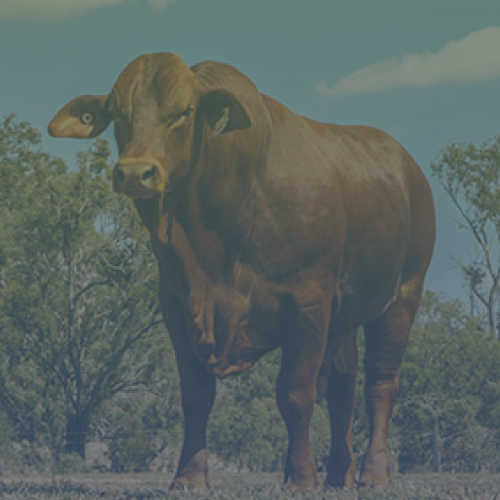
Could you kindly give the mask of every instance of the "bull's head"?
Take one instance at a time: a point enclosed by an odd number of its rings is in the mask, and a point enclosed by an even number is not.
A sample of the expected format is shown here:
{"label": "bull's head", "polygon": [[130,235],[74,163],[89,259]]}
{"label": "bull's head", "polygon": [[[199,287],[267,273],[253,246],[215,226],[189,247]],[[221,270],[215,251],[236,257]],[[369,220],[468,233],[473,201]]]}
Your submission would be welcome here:
{"label": "bull's head", "polygon": [[243,107],[233,94],[221,89],[205,90],[195,74],[179,57],[173,54],[164,53],[144,55],[136,59],[122,72],[108,96],[85,96],[77,97],[62,108],[52,120],[49,126],[49,133],[55,137],[92,138],[104,131],[110,122],[114,122],[119,159],[113,170],[113,189],[136,199],[147,199],[164,192],[173,178],[180,177],[189,170],[193,157],[193,143],[198,127],[203,127],[205,123],[213,130],[213,135],[250,127],[250,120]]}

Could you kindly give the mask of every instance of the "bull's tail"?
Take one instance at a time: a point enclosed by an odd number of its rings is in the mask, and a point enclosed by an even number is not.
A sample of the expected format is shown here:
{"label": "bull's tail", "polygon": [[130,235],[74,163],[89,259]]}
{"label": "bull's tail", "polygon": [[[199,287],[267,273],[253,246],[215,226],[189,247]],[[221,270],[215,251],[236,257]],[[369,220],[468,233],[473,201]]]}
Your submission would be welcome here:
{"label": "bull's tail", "polygon": [[335,333],[330,330],[324,357],[318,373],[317,382],[316,386],[319,392],[326,393],[330,373],[333,366],[341,373],[351,373],[356,371],[357,361],[357,347],[356,343],[357,335],[357,330],[347,333]]}

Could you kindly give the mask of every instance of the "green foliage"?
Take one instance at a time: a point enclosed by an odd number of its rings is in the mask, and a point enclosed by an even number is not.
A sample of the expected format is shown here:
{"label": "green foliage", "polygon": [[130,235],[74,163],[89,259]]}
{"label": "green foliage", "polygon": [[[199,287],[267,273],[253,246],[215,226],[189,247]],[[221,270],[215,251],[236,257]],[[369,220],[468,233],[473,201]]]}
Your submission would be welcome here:
{"label": "green foliage", "polygon": [[16,124],[11,116],[0,123],[0,177],[8,179],[10,190],[3,193],[1,227],[3,234],[0,271],[0,401],[21,439],[35,440],[40,437],[59,453],[66,446],[67,451],[83,454],[86,437],[92,417],[104,402],[126,389],[144,386],[156,377],[156,367],[150,366],[149,357],[164,330],[157,326],[160,322],[157,300],[157,271],[148,244],[148,238],[131,203],[112,194],[110,189],[109,146],[101,139],[91,143],[87,151],[79,154],[77,168],[71,171],[59,160],[55,160],[39,151],[39,134],[26,124]]}
{"label": "green foliage", "polygon": [[53,474],[58,474],[62,475],[67,474],[83,473],[88,472],[88,468],[86,463],[84,459],[78,455],[74,453],[66,453],[58,453],[54,464],[52,464],[52,469],[50,472]]}
{"label": "green foliage", "polygon": [[[161,398],[149,393],[143,393],[140,397],[134,392],[120,394],[117,398],[105,405],[101,412],[101,420],[96,420],[95,426],[99,425],[100,434],[109,444],[109,458],[111,462],[111,472],[144,472],[158,468],[174,470],[182,436],[182,420],[180,406],[179,388],[177,386],[177,379],[173,373],[167,373],[162,380],[158,382],[158,388],[161,393]],[[158,461],[159,457],[167,454],[167,459]]]}
{"label": "green foliage", "polygon": [[157,451],[146,433],[137,433],[136,434],[119,437],[111,442],[109,449],[110,458],[112,465],[111,470],[114,472],[143,472],[147,471],[151,463],[157,455]]}
{"label": "green foliage", "polygon": [[[275,351],[261,359],[251,370],[237,377],[226,380],[218,384],[218,397],[209,425],[209,450],[226,464],[232,463],[243,469],[254,471],[283,471],[288,441],[286,429],[276,404],[276,383],[280,362],[280,351]],[[311,426],[311,440],[317,463],[320,465],[329,451],[330,442],[329,419],[324,401],[315,407]]]}
{"label": "green foliage", "polygon": [[266,356],[251,370],[238,377],[228,379],[218,384],[218,396],[209,426],[209,450],[226,463],[235,463],[240,467],[256,470],[274,471],[282,468],[287,446],[286,430],[276,406],[275,397],[275,389],[276,379],[279,368],[279,353],[275,352]]}
{"label": "green foliage", "polygon": [[451,143],[443,151],[440,159],[431,165],[432,172],[439,181],[452,202],[460,213],[462,226],[468,231],[477,245],[478,255],[474,261],[461,267],[471,296],[471,308],[474,312],[476,300],[486,310],[489,333],[497,336],[497,312],[500,287],[500,136],[479,146],[469,143]]}
{"label": "green foliage", "polygon": [[471,143],[451,143],[443,150],[441,159],[432,165],[433,172],[438,178],[449,195],[463,207],[464,214],[478,227],[489,221],[497,228],[500,224],[500,171],[498,167],[500,163],[500,136],[477,146]]}
{"label": "green foliage", "polygon": [[401,383],[400,394],[394,417],[394,426],[401,442],[400,469],[404,471],[418,467],[468,471],[489,470],[500,470],[500,450],[498,438],[498,417],[500,410],[498,391],[500,380],[500,345],[498,341],[489,337],[480,329],[478,320],[467,315],[462,304],[456,300],[443,301],[435,294],[429,292],[424,295],[418,319],[413,330],[401,370]]}

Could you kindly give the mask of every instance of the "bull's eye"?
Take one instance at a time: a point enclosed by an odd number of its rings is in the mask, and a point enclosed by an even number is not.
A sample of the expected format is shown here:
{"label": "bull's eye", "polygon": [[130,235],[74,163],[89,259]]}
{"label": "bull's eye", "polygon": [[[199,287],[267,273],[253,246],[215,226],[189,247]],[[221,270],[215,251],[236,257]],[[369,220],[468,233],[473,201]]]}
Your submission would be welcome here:
{"label": "bull's eye", "polygon": [[189,105],[185,110],[177,113],[171,114],[170,114],[166,120],[166,121],[169,127],[175,124],[181,120],[182,118],[186,118],[191,116],[191,115],[194,110],[193,106]]}
{"label": "bull's eye", "polygon": [[93,121],[93,116],[91,113],[87,112],[81,115],[81,122],[86,125],[91,125]]}

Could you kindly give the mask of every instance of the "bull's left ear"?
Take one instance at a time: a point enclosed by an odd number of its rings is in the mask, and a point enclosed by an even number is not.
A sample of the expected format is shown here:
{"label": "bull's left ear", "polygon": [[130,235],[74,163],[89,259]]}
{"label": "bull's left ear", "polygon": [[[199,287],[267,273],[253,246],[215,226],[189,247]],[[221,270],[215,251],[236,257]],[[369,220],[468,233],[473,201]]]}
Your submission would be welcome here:
{"label": "bull's left ear", "polygon": [[106,108],[107,96],[82,96],[74,99],[64,106],[54,117],[51,121],[48,128],[49,134],[54,137],[90,138],[95,137],[105,130],[109,124],[110,118]]}
{"label": "bull's left ear", "polygon": [[224,90],[219,89],[203,95],[200,101],[200,110],[204,115],[208,123],[213,130],[214,135],[229,132],[234,130],[245,129],[251,126],[251,121],[245,109],[238,99],[232,94]]}

